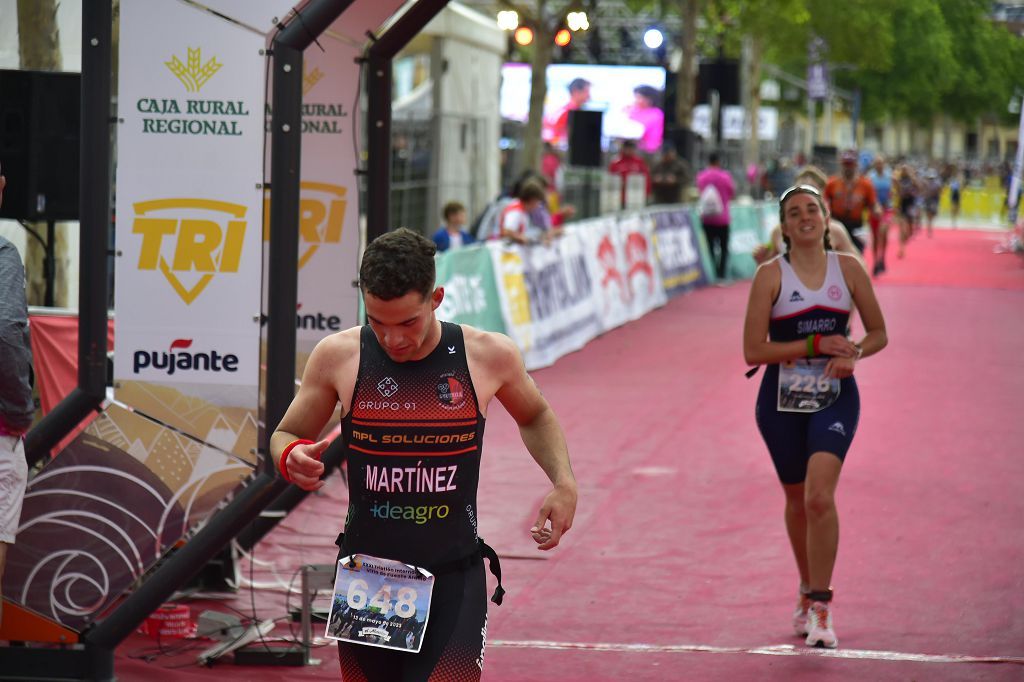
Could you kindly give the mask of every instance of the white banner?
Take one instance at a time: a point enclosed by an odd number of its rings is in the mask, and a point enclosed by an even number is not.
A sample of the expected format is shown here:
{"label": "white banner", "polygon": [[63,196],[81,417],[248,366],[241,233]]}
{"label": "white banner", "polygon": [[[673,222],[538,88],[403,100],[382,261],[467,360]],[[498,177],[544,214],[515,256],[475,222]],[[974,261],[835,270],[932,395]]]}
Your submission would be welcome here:
{"label": "white banner", "polygon": [[[373,31],[402,4],[397,0],[356,0],[317,41],[304,51],[299,237],[297,333],[297,372],[300,376],[307,358],[317,343],[326,336],[358,324],[359,290],[353,285],[358,277],[360,239],[357,170],[359,162],[355,145],[357,119],[354,113],[360,86],[360,67],[358,61],[368,40],[364,32]],[[269,239],[269,223],[264,234],[264,240]],[[269,217],[269,192],[266,197]]]}
{"label": "white banner", "polygon": [[300,7],[309,3],[305,0],[255,0],[196,0],[197,4],[201,4],[218,13],[235,21],[250,27],[261,33],[267,34],[277,30],[277,24],[285,22],[290,17],[293,6]]}
{"label": "white banner", "polygon": [[1008,190],[1007,201],[1008,205],[1011,209],[1018,208],[1018,196],[1020,191],[1022,180],[1024,180],[1024,106],[1022,106],[1018,137],[1018,143],[1017,148],[1011,181]]}
{"label": "white banner", "polygon": [[[259,373],[259,332],[264,121],[264,37],[187,4],[157,0],[124,0],[121,5],[116,222],[116,312],[118,343],[114,372],[126,401],[148,395],[145,405],[129,404],[187,431],[192,427],[189,412],[198,400],[214,408],[256,410]],[[248,416],[231,427],[251,432]]]}
{"label": "white banner", "polygon": [[578,233],[572,232],[559,239],[551,246],[513,246],[491,241],[487,245],[492,257],[506,331],[522,351],[526,367],[530,370],[550,365],[561,356],[578,349],[602,331],[601,320],[595,307],[594,286],[586,261],[585,245]]}
{"label": "white banner", "polygon": [[664,304],[667,299],[662,286],[653,236],[654,220],[650,213],[644,212],[589,220],[572,226],[572,232],[579,235],[586,245],[586,258],[594,283],[595,305],[600,315],[603,328],[607,330],[639,318],[654,308]]}
{"label": "white banner", "polygon": [[[743,106],[730,105],[722,107],[722,139],[746,139],[750,137],[751,131],[746,111]],[[761,106],[758,110],[758,139],[772,141],[777,137],[778,129],[778,110],[773,107]]]}

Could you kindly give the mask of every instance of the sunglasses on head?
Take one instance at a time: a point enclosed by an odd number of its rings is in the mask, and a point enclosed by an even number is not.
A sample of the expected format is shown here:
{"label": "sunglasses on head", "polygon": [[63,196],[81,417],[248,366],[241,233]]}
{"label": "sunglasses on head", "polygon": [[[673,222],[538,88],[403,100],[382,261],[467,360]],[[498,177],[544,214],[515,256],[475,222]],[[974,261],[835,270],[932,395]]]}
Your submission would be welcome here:
{"label": "sunglasses on head", "polygon": [[779,201],[780,205],[786,201],[789,196],[795,193],[808,193],[812,194],[816,197],[820,198],[820,191],[814,186],[806,184],[793,186],[785,190],[781,195]]}

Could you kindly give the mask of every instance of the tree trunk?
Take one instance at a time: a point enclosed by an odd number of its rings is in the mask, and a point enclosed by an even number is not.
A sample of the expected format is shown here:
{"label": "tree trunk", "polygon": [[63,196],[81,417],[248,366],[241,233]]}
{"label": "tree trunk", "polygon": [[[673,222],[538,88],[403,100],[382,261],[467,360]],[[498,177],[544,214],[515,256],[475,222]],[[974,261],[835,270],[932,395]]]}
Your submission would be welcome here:
{"label": "tree trunk", "polygon": [[[745,81],[747,89],[747,118],[750,123],[744,151],[745,168],[751,164],[760,165],[759,119],[761,68],[763,49],[763,39],[757,35],[748,35],[745,40],[746,68]],[[755,187],[751,187],[751,195],[757,197],[757,192]]]}
{"label": "tree trunk", "polygon": [[[25,70],[58,71],[62,69],[62,62],[57,21],[57,0],[17,0],[17,7],[20,68]],[[45,259],[44,248],[33,237],[27,240],[25,259],[27,284],[27,296],[29,305],[43,305],[46,284],[44,263]],[[58,239],[55,248],[55,257],[58,267],[65,260],[66,240]],[[55,302],[66,305],[66,290],[61,298],[56,290],[56,282],[65,279],[58,276],[55,282]],[[39,235],[46,235],[45,223],[38,223],[32,226]]]}
{"label": "tree trunk", "polygon": [[682,128],[690,128],[692,124],[697,70],[697,24],[699,9],[699,0],[679,0],[679,12],[683,19],[682,52],[682,60],[677,77],[676,116],[677,125]]}
{"label": "tree trunk", "polygon": [[533,56],[531,64],[531,88],[528,120],[525,132],[522,162],[522,169],[540,170],[542,139],[542,124],[544,103],[547,89],[546,70],[551,61],[553,50],[554,31],[545,22],[542,8],[539,12],[542,18],[536,27],[533,45]]}

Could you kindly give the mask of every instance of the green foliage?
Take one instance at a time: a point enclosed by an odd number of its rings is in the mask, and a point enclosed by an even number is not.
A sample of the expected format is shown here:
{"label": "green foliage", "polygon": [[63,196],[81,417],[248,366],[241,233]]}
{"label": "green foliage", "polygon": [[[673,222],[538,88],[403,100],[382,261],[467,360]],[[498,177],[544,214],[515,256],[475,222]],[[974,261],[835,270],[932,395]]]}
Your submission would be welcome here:
{"label": "green foliage", "polygon": [[943,92],[957,68],[953,50],[953,37],[939,8],[929,0],[903,1],[893,6],[888,15],[893,41],[886,68],[868,67],[853,72],[846,80],[851,86],[860,88],[862,93],[862,114],[866,120],[875,120],[887,114],[921,123],[929,123],[940,110]]}
{"label": "green foliage", "polygon": [[991,112],[998,114],[1008,123],[1016,118],[1006,112],[1006,107],[1016,87],[1024,85],[1020,67],[1024,62],[1024,41],[1010,33],[1004,26],[991,23],[986,16],[991,4],[986,0],[940,0],[940,7],[953,36],[954,57],[958,67],[948,76],[948,86],[942,95],[942,109],[961,121],[972,121],[976,116]]}

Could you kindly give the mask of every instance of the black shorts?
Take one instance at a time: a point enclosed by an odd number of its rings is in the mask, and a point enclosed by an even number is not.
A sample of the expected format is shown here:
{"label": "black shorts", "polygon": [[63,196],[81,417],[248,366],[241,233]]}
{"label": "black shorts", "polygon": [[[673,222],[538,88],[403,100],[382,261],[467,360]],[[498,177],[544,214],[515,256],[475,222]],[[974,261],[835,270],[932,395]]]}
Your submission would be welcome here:
{"label": "black shorts", "polygon": [[757,424],[771,455],[779,480],[785,484],[795,484],[805,481],[809,457],[816,452],[830,452],[843,461],[851,444],[859,419],[860,406],[858,389],[854,377],[842,379],[839,397],[833,405],[814,413],[779,412],[777,408],[778,365],[769,365],[763,377],[755,409]]}
{"label": "black shorts", "polygon": [[487,612],[486,578],[482,559],[465,569],[437,575],[424,640],[420,652],[412,653],[343,642],[338,643],[339,656],[342,679],[346,682],[426,682],[429,678],[455,682],[477,682],[481,678],[486,640]]}
{"label": "black shorts", "polygon": [[858,252],[863,253],[865,245],[862,239],[854,233],[864,225],[862,219],[854,219],[839,217],[837,219],[844,227],[851,241],[858,250]]}
{"label": "black shorts", "polygon": [[900,211],[903,216],[908,219],[913,219],[916,215],[915,205],[916,197],[912,196],[903,196],[900,200]]}

